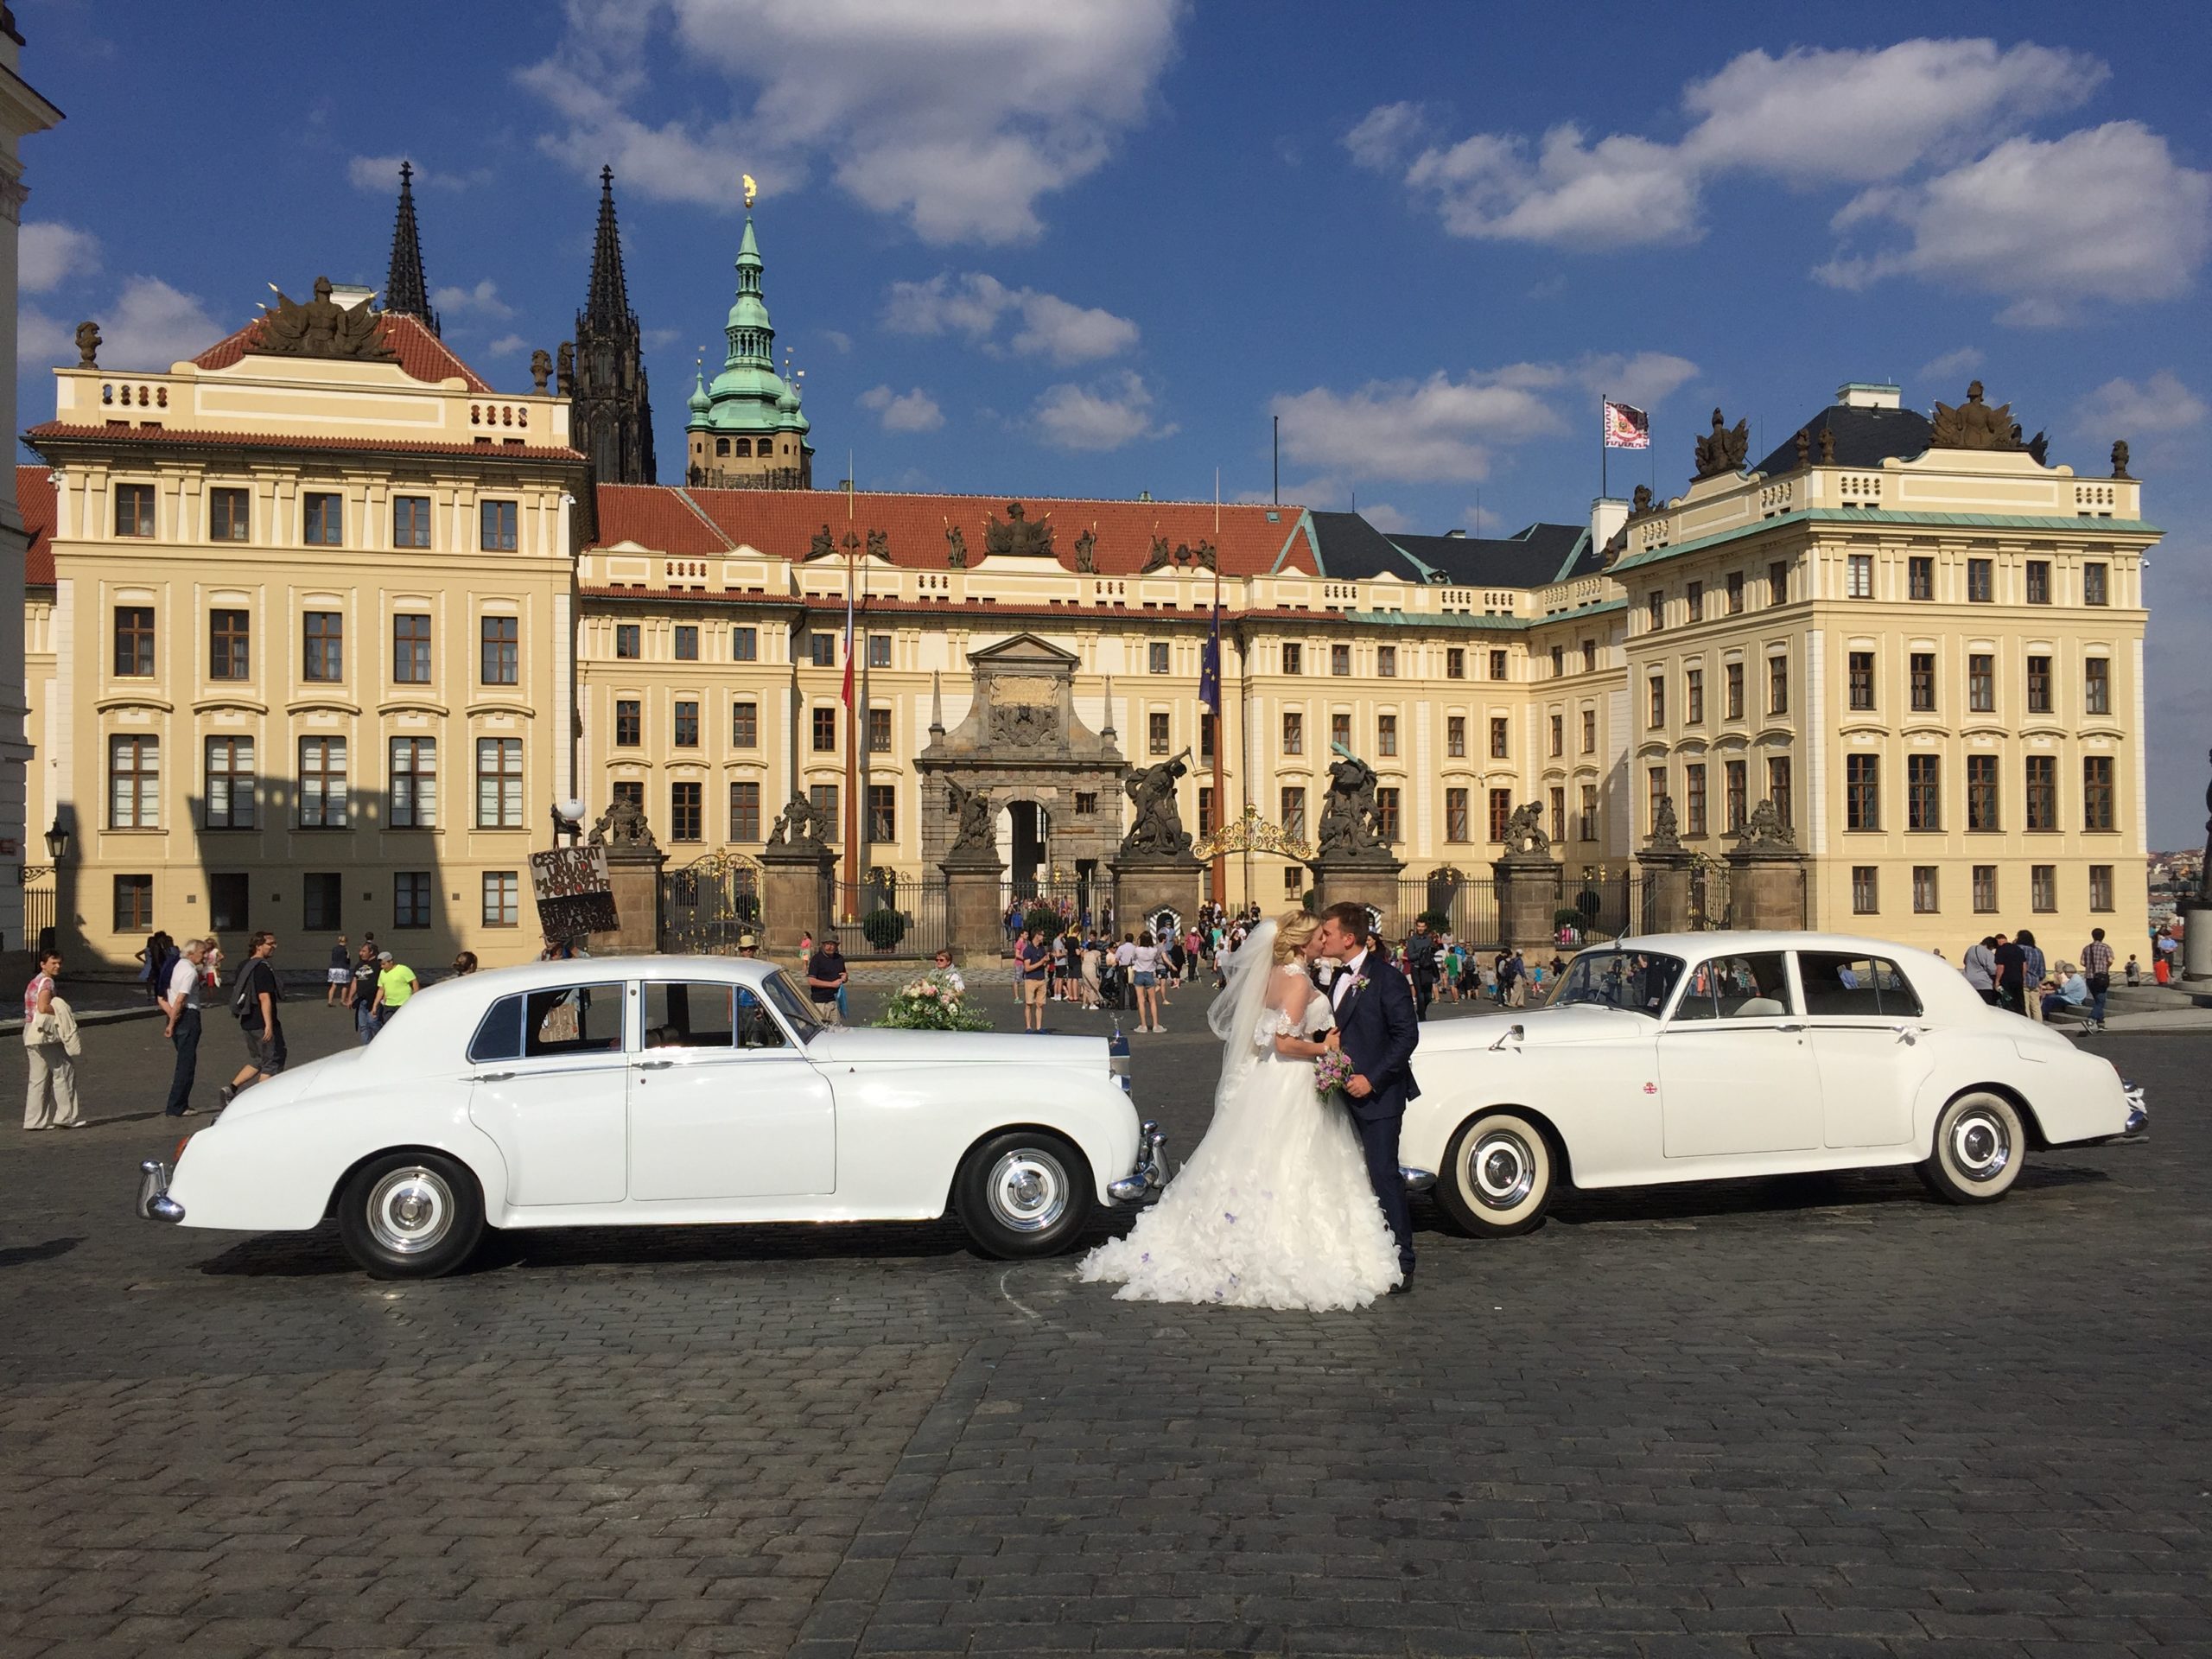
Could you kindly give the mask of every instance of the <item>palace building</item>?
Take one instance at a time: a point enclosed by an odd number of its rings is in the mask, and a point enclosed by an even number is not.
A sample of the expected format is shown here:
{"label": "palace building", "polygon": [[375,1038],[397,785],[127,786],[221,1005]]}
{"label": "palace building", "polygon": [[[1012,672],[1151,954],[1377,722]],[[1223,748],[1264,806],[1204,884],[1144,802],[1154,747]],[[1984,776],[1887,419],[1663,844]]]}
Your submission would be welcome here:
{"label": "palace building", "polygon": [[[30,822],[74,828],[56,891],[66,949],[124,963],[147,932],[276,929],[296,963],[367,930],[428,966],[465,946],[493,965],[536,952],[526,855],[548,844],[552,802],[635,803],[676,869],[753,858],[796,796],[872,880],[926,883],[952,839],[951,785],[987,786],[1009,882],[1098,893],[1128,819],[1126,772],[1189,755],[1179,804],[1189,829],[1254,828],[1216,868],[1226,899],[1294,900],[1338,753],[1374,767],[1376,812],[1409,880],[1486,876],[1516,810],[1533,803],[1570,878],[1624,880],[1652,839],[1719,861],[1764,804],[1804,854],[1806,920],[1944,948],[2025,924],[2070,952],[2096,924],[2133,928],[2145,906],[2142,556],[2157,540],[2120,449],[2107,477],[2046,461],[1980,393],[1923,416],[1889,385],[1851,385],[1755,465],[1717,416],[1687,488],[1497,538],[1385,533],[1354,513],[1262,505],[816,491],[796,378],[776,372],[758,239],[747,213],[722,370],[690,398],[684,485],[653,483],[649,411],[607,181],[572,372],[527,393],[499,392],[445,346],[425,300],[409,197],[384,311],[327,283],[168,369],[64,368],[17,486],[29,530]],[[1219,607],[1221,714],[1199,702],[1201,664]],[[849,715],[842,639],[849,595],[858,616]]]}

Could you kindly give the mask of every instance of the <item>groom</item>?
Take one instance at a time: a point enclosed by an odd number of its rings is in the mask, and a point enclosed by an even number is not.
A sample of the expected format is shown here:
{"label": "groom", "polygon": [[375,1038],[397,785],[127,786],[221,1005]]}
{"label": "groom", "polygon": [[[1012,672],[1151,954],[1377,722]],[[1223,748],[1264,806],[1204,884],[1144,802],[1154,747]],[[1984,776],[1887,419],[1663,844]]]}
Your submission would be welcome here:
{"label": "groom", "polygon": [[1421,1092],[1411,1074],[1410,1059],[1419,1040],[1419,1024],[1413,996],[1403,976],[1388,961],[1365,949],[1370,918],[1363,906],[1348,903],[1330,906],[1307,946],[1309,961],[1329,957],[1342,964],[1328,987],[1342,1049],[1357,1070],[1344,1087],[1374,1190],[1396,1242],[1402,1279],[1394,1292],[1410,1292],[1414,1266],[1409,1203],[1399,1161],[1400,1135],[1407,1104]]}

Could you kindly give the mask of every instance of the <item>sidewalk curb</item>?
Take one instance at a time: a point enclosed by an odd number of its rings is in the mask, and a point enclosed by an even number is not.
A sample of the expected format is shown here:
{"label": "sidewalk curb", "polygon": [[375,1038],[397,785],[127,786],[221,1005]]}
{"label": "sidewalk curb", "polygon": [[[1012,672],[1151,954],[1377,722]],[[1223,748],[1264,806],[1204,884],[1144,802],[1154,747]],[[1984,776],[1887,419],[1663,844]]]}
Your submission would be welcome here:
{"label": "sidewalk curb", "polygon": [[[97,1009],[78,1012],[75,1016],[79,1027],[114,1023],[135,1020],[161,1017],[162,1012],[159,1007],[149,1004],[144,1007],[118,1009]],[[21,1017],[0,1019],[0,1034],[20,1034],[24,1022]]]}

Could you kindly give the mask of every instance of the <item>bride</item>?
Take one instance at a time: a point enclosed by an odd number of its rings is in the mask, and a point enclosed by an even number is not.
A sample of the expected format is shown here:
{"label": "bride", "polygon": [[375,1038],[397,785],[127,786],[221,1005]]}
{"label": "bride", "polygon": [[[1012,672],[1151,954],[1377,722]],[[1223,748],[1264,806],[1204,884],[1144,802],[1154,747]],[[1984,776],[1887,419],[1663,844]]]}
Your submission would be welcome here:
{"label": "bride", "polygon": [[1298,911],[1259,926],[1225,965],[1226,982],[1207,1016],[1225,1045],[1213,1123],[1155,1208],[1141,1213],[1131,1233],[1091,1251],[1079,1264],[1083,1281],[1119,1282],[1117,1299],[1319,1310],[1361,1308],[1387,1292],[1399,1279],[1396,1248],[1370,1182],[1357,1136],[1340,1101],[1316,1094],[1314,1060],[1333,1046],[1330,1004],[1306,976],[1304,957],[1319,925],[1315,916]]}

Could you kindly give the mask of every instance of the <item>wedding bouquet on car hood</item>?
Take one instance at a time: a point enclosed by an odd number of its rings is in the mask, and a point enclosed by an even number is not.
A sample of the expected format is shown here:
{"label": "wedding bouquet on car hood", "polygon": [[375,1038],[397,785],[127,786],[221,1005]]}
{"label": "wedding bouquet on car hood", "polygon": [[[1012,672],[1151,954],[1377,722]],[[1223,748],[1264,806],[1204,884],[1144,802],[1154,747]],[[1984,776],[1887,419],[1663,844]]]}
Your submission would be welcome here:
{"label": "wedding bouquet on car hood", "polygon": [[950,976],[932,969],[911,981],[892,995],[877,1023],[880,1027],[912,1030],[980,1031],[991,1029],[988,1017],[969,1005],[964,993]]}

